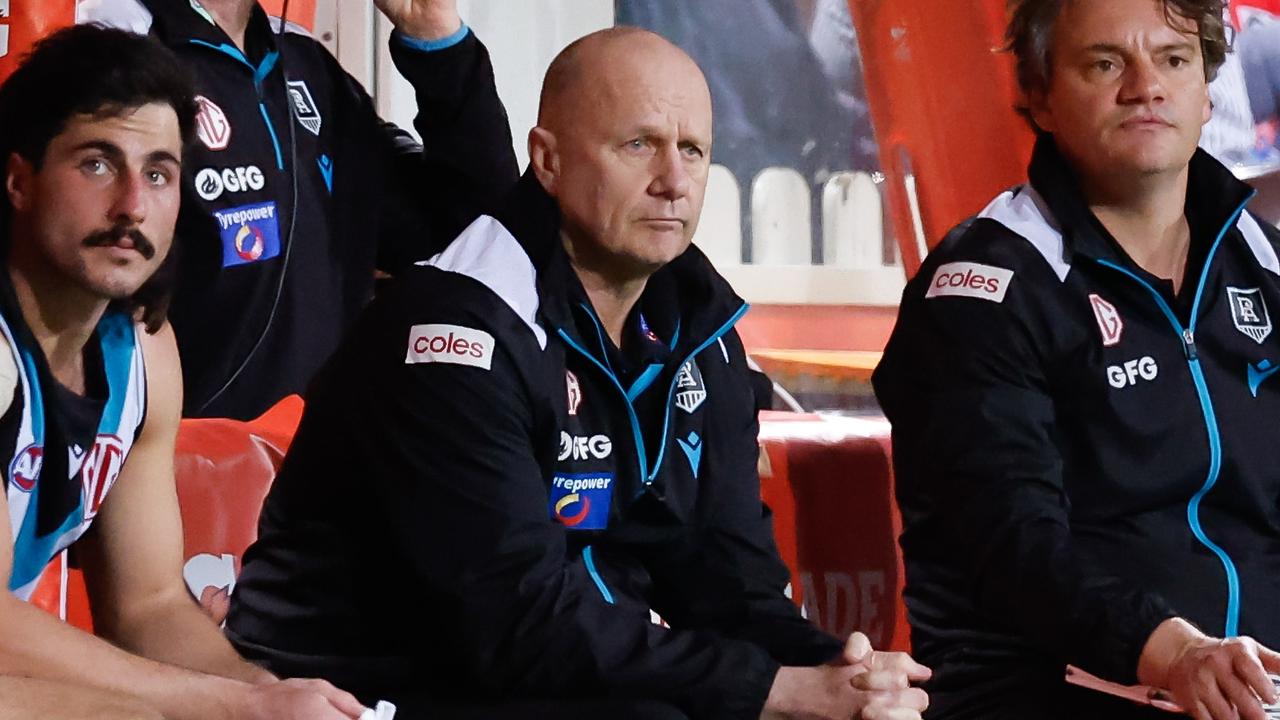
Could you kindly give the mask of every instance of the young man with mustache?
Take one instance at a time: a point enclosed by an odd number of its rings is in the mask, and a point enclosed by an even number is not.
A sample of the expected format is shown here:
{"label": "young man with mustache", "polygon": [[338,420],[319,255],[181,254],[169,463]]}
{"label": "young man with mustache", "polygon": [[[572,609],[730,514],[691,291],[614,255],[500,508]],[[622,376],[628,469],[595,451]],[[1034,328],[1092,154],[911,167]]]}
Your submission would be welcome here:
{"label": "young man with mustache", "polygon": [[[0,199],[0,244],[6,261],[0,280],[0,440],[4,491],[0,501],[0,574],[8,583],[0,598],[0,718],[221,720],[230,719],[344,720],[358,718],[364,709],[353,697],[319,680],[282,681],[242,659],[189,595],[182,577],[182,532],[174,479],[174,448],[182,397],[181,372],[172,331],[165,321],[167,270],[179,208],[184,146],[193,134],[196,106],[190,81],[170,52],[151,40],[122,31],[80,26],[44,39],[0,89],[0,156],[4,163],[4,192]],[[97,638],[25,602],[51,558],[69,546],[85,572]]]}

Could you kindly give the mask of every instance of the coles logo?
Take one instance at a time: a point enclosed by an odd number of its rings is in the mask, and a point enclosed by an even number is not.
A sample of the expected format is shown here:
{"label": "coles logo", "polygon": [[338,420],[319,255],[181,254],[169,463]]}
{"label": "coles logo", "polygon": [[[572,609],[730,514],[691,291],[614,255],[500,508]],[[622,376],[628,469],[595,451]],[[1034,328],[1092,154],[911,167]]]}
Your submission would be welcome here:
{"label": "coles logo", "polygon": [[12,461],[9,470],[10,481],[20,490],[26,492],[32,492],[38,480],[42,466],[43,458],[43,450],[42,446],[31,444],[18,453]]}
{"label": "coles logo", "polygon": [[116,481],[124,463],[125,456],[123,444],[117,435],[99,434],[96,439],[94,445],[85,458],[80,471],[85,501],[84,520],[89,520],[96,516],[107,494]]}
{"label": "coles logo", "polygon": [[430,363],[444,363],[464,365],[490,370],[495,344],[493,336],[481,330],[449,324],[425,324],[411,326],[405,364]]}
{"label": "coles logo", "polygon": [[1095,294],[1090,294],[1089,299],[1097,322],[1100,329],[1104,346],[1114,346],[1120,342],[1123,329],[1123,323],[1116,308],[1110,303]]}
{"label": "coles logo", "polygon": [[968,262],[953,262],[939,266],[924,297],[929,298],[952,296],[978,298],[998,303],[1002,303],[1014,273],[1010,270],[993,266]]}
{"label": "coles logo", "polygon": [[196,119],[196,132],[198,137],[205,146],[211,150],[218,151],[228,148],[231,132],[231,126],[225,112],[217,105],[206,97],[199,95],[194,98],[198,106],[198,111]]}

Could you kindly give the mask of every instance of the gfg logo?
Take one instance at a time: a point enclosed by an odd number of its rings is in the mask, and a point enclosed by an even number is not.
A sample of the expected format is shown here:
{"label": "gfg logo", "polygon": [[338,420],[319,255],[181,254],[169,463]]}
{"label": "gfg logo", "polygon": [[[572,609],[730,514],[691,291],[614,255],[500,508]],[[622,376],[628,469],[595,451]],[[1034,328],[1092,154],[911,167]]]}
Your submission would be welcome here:
{"label": "gfg logo", "polygon": [[194,180],[195,188],[199,196],[206,201],[212,201],[227,193],[231,194],[262,190],[265,186],[265,178],[259,167],[250,165],[219,170],[214,168],[205,168],[198,172]]}
{"label": "gfg logo", "polygon": [[558,460],[563,461],[572,457],[573,460],[604,459],[610,456],[612,449],[612,443],[610,438],[604,435],[584,436],[573,436],[562,430],[560,438],[560,447]]}
{"label": "gfg logo", "polygon": [[1121,365],[1107,366],[1106,373],[1109,384],[1116,389],[1123,389],[1137,384],[1138,380],[1151,381],[1155,380],[1158,375],[1158,367],[1156,361],[1150,355],[1141,358],[1127,361]]}

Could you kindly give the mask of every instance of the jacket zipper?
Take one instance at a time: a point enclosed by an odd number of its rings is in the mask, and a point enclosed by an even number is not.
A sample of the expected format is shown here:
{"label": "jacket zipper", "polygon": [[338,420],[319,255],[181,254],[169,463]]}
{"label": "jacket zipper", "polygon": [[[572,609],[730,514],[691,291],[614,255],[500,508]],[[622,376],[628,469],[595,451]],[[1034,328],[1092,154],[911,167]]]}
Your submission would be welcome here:
{"label": "jacket zipper", "polygon": [[263,59],[262,63],[255,67],[238,48],[225,44],[217,45],[198,39],[190,39],[190,43],[201,47],[205,47],[221,53],[248,68],[253,74],[253,79],[258,101],[258,107],[272,142],[278,168],[281,172],[285,170],[282,150],[277,133],[266,108],[262,85],[265,79],[278,62],[279,56],[279,50],[270,51]]}
{"label": "jacket zipper", "polygon": [[1217,556],[1222,564],[1227,578],[1228,598],[1223,637],[1229,638],[1238,635],[1240,608],[1240,586],[1237,568],[1225,550],[1211,540],[1203,530],[1200,520],[1200,507],[1203,499],[1216,484],[1221,470],[1222,453],[1220,432],[1210,394],[1195,344],[1195,331],[1198,320],[1200,304],[1212,262],[1225,235],[1236,224],[1248,201],[1240,205],[1220,231],[1206,258],[1195,293],[1189,326],[1184,327],[1163,297],[1148,283],[1135,273],[1109,260],[1094,259],[1101,265],[1119,272],[1133,280],[1148,292],[1180,338],[1183,350],[1196,391],[1207,431],[1210,453],[1210,462],[1205,481],[1200,489],[1188,502],[1186,515],[1188,524],[1197,540]]}
{"label": "jacket zipper", "polygon": [[[671,380],[664,409],[664,418],[658,453],[651,468],[648,463],[643,436],[637,416],[626,391],[613,372],[572,338],[563,328],[557,328],[557,334],[573,349],[592,363],[606,375],[620,394],[627,411],[637,452],[641,481],[646,486],[651,485],[661,468],[666,446],[671,412],[671,400],[675,390],[678,375]],[[745,302],[719,329],[689,353],[677,367],[681,367],[690,361],[729,331],[750,307]],[[595,319],[592,313],[593,323]]]}

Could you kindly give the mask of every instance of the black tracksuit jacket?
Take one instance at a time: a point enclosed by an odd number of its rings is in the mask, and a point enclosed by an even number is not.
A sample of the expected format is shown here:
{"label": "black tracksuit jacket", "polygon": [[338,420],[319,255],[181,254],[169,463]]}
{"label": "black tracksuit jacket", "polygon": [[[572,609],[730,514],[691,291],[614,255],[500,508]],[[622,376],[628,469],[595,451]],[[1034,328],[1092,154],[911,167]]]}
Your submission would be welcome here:
{"label": "black tracksuit jacket", "polygon": [[[560,244],[558,210],[529,173],[500,221],[483,216],[428,266],[418,268],[377,299],[317,381],[296,439],[264,507],[258,542],[247,552],[229,618],[229,634],[244,652],[286,675],[319,675],[372,698],[427,693],[442,697],[644,698],[674,703],[696,718],[758,718],[779,664],[817,665],[839,655],[840,643],[803,619],[783,592],[789,576],[774,547],[770,515],[760,500],[756,410],[742,345],[732,327],[747,307],[693,247],[653,276],[628,326],[636,352],[621,353],[606,339]],[[672,626],[651,623],[652,609]]]}
{"label": "black tracksuit jacket", "polygon": [[487,51],[472,33],[446,49],[427,51],[410,48],[394,35],[391,42],[392,59],[415,89],[419,112],[415,124],[426,147],[379,119],[367,94],[319,42],[295,28],[278,34],[261,7],[255,5],[242,54],[225,33],[185,0],[134,0],[103,20],[148,31],[175,51],[194,73],[202,105],[198,136],[186,157],[184,197],[175,246],[176,276],[171,318],[183,360],[186,416],[255,417],[288,393],[301,393],[373,294],[375,269],[391,272],[435,253],[513,186],[518,174],[507,119],[497,94]]}
{"label": "black tracksuit jacket", "polygon": [[947,235],[905,290],[899,320],[872,382],[892,425],[898,499],[903,513],[907,603],[915,655],[939,672],[931,685],[936,717],[965,717],[1021,678],[1058,686],[1068,662],[1114,681],[1134,683],[1140,651],[1156,625],[1180,615],[1214,636],[1249,634],[1274,647],[1280,642],[1280,380],[1269,380],[1280,363],[1280,333],[1273,332],[1273,313],[1280,310],[1280,270],[1275,229],[1261,226],[1244,208],[1253,192],[1202,151],[1191,160],[1186,209],[1192,239],[1182,291],[1138,268],[1089,211],[1072,172],[1049,136],[1040,138],[1030,168],[1030,184],[1010,191]]}

